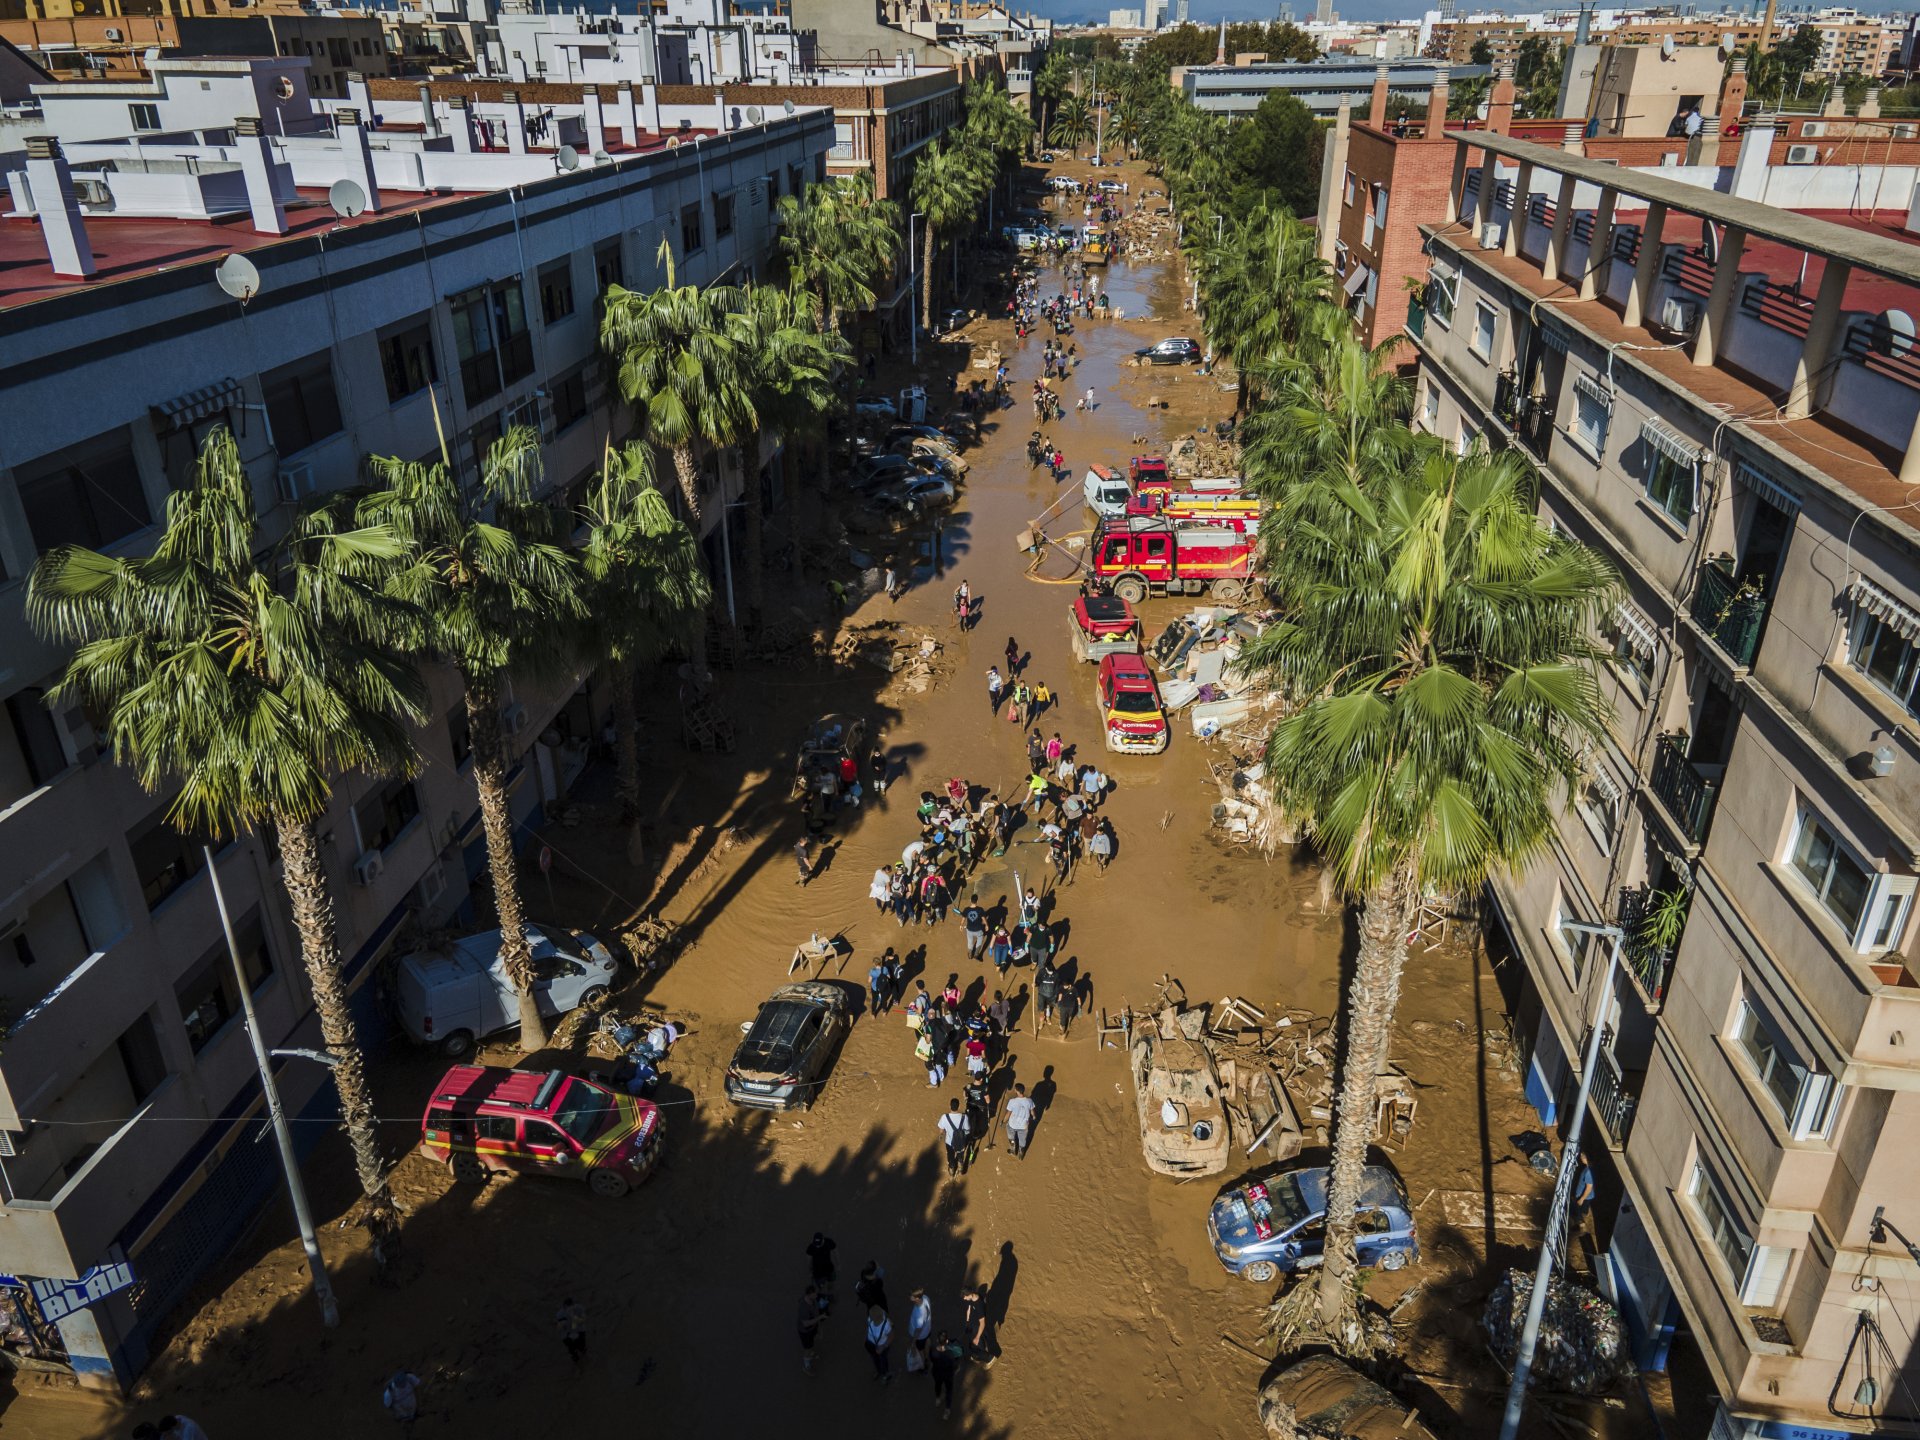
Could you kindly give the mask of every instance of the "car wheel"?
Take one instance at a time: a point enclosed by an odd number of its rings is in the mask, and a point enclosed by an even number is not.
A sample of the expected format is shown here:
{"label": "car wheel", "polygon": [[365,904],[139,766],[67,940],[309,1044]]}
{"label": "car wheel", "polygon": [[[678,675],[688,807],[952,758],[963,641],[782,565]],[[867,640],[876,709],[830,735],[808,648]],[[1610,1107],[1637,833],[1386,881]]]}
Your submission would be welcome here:
{"label": "car wheel", "polygon": [[1235,602],[1242,598],[1245,589],[1241,581],[1229,579],[1222,579],[1214,582],[1211,588],[1211,597],[1224,602]]}
{"label": "car wheel", "polygon": [[607,998],[608,990],[605,985],[594,985],[587,990],[580,996],[580,1005],[585,1006],[591,1006],[599,1004]]}
{"label": "car wheel", "polygon": [[490,1171],[476,1155],[465,1153],[455,1154],[450,1163],[450,1168],[453,1179],[461,1184],[485,1184],[490,1176]]}
{"label": "car wheel", "polygon": [[1407,1265],[1409,1257],[1405,1250],[1395,1249],[1388,1251],[1381,1255],[1378,1262],[1381,1269],[1391,1272],[1401,1270]]}
{"label": "car wheel", "polygon": [[618,1198],[627,1194],[631,1187],[625,1177],[616,1171],[607,1169],[595,1169],[590,1172],[588,1179],[589,1188],[596,1195],[608,1198]]}
{"label": "car wheel", "polygon": [[452,1060],[462,1059],[472,1053],[475,1043],[475,1038],[471,1031],[463,1030],[456,1030],[443,1038],[438,1044],[438,1049],[441,1055]]}
{"label": "car wheel", "polygon": [[1273,1282],[1278,1277],[1278,1267],[1274,1262],[1261,1260],[1249,1263],[1240,1272],[1241,1276],[1249,1282],[1265,1284]]}
{"label": "car wheel", "polygon": [[1116,582],[1114,586],[1114,592],[1117,597],[1131,604],[1140,604],[1146,599],[1146,586],[1141,580],[1127,578]]}

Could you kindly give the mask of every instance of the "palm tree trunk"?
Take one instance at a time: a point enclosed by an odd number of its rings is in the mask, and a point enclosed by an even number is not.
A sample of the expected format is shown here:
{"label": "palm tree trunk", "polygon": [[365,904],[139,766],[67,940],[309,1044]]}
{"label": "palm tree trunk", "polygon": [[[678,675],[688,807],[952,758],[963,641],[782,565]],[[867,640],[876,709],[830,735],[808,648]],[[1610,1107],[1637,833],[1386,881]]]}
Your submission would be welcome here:
{"label": "palm tree trunk", "polygon": [[[676,473],[689,514],[688,523],[697,543],[702,540],[701,527],[703,512],[699,496],[700,481],[699,470],[691,444],[674,446],[673,459]],[[707,658],[706,626],[703,621],[694,625],[690,645],[690,658],[692,674],[697,685],[706,672]]]}
{"label": "palm tree trunk", "polygon": [[[391,1217],[395,1208],[378,1145],[376,1109],[372,1100],[364,1058],[348,1003],[333,907],[322,862],[317,822],[276,814],[274,825],[283,860],[283,877],[326,1050],[338,1060],[332,1072],[358,1178],[371,1216]],[[385,1226],[374,1223],[371,1232],[380,1235]]]}
{"label": "palm tree trunk", "polygon": [[764,517],[757,469],[752,466],[748,455],[759,453],[759,437],[756,433],[751,446],[740,446],[743,477],[744,527],[743,545],[747,584],[747,613],[749,629],[757,631],[763,614],[765,594],[764,577]]}
{"label": "palm tree trunk", "polygon": [[1351,1355],[1367,1348],[1358,1318],[1356,1221],[1366,1156],[1375,1130],[1376,1107],[1375,1080],[1388,1061],[1392,1026],[1399,997],[1413,907],[1413,883],[1406,871],[1396,871],[1366,897],[1361,917],[1358,957],[1344,1007],[1347,1027],[1343,1072],[1335,1116],[1324,1259],[1318,1282],[1319,1315],[1323,1335],[1337,1348]]}
{"label": "palm tree trunk", "polygon": [[622,660],[609,666],[616,745],[616,792],[623,816],[630,819],[638,811],[640,800],[638,715],[635,697],[635,676],[633,662]]}
{"label": "palm tree trunk", "polygon": [[931,302],[935,251],[933,226],[929,221],[923,232],[923,245],[921,329],[931,331]]}
{"label": "palm tree trunk", "polygon": [[501,940],[501,958],[508,978],[518,996],[521,1050],[530,1053],[544,1047],[547,1037],[544,1021],[539,1011],[524,909],[518,887],[504,748],[500,730],[495,677],[463,676],[477,789]]}

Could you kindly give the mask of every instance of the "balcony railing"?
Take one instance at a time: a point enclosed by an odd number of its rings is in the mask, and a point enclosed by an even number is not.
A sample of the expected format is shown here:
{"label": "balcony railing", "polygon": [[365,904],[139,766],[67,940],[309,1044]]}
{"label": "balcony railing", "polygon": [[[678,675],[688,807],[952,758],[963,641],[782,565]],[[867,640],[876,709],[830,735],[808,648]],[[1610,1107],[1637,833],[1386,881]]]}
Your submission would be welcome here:
{"label": "balcony railing", "polygon": [[1423,340],[1426,317],[1425,306],[1415,299],[1409,303],[1403,328],[1406,334],[1418,342]]}
{"label": "balcony railing", "polygon": [[1717,561],[1703,565],[1692,602],[1692,616],[1739,667],[1750,668],[1758,648],[1761,633],[1768,611],[1768,600],[1757,589],[1741,587],[1727,566]]}
{"label": "balcony railing", "polygon": [[1501,374],[1496,378],[1493,401],[1493,409],[1497,418],[1510,428],[1516,428],[1522,408],[1519,397],[1520,393],[1517,377],[1512,371]]}
{"label": "balcony railing", "polygon": [[1638,1096],[1626,1088],[1625,1079],[1612,1055],[1604,1047],[1599,1055],[1589,1093],[1590,1101],[1615,1146],[1624,1146],[1631,1128]]}
{"label": "balcony railing", "polygon": [[1656,898],[1646,885],[1620,890],[1615,921],[1623,930],[1622,961],[1651,1003],[1657,1005],[1663,1002],[1665,989],[1670,978],[1677,944],[1659,944],[1651,939],[1647,929],[1648,917]]}
{"label": "balcony railing", "polygon": [[1696,846],[1704,842],[1711,820],[1720,784],[1719,779],[1706,777],[1686,756],[1686,735],[1669,733],[1658,737],[1651,779],[1651,788],[1656,796],[1679,823],[1686,838]]}
{"label": "balcony railing", "polygon": [[1549,400],[1535,397],[1521,403],[1514,425],[1515,434],[1522,445],[1543,463],[1547,460],[1553,431],[1553,414]]}

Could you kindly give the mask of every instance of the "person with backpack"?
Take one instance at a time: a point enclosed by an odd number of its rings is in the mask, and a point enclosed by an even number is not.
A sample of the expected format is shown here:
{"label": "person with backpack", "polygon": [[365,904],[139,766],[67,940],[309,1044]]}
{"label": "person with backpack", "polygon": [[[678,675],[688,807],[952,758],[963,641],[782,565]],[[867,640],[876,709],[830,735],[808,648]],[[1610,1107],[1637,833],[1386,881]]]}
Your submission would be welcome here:
{"label": "person with backpack", "polygon": [[931,1379],[934,1404],[940,1408],[943,1420],[951,1418],[955,1392],[955,1382],[960,1361],[964,1354],[963,1347],[943,1330],[936,1332],[928,1352],[927,1363]]}
{"label": "person with backpack", "polygon": [[959,1098],[950,1101],[949,1110],[939,1117],[937,1125],[945,1147],[949,1179],[965,1173],[970,1125]]}

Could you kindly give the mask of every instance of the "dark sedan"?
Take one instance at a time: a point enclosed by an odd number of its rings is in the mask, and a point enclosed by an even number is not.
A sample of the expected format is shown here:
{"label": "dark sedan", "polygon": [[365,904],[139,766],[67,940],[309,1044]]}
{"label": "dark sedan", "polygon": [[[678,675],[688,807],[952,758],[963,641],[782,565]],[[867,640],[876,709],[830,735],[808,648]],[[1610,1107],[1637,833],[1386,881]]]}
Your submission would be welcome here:
{"label": "dark sedan", "polygon": [[744,1107],[778,1110],[810,1108],[825,1083],[827,1070],[850,1023],[848,994],[836,985],[812,981],[781,986],[764,1004],[750,1025],[726,1072],[724,1087],[728,1099]]}
{"label": "dark sedan", "polygon": [[1168,365],[1198,363],[1203,357],[1202,347],[1194,339],[1183,337],[1166,338],[1135,352],[1137,358],[1154,365]]}

